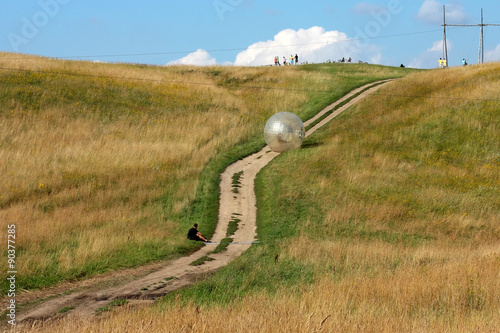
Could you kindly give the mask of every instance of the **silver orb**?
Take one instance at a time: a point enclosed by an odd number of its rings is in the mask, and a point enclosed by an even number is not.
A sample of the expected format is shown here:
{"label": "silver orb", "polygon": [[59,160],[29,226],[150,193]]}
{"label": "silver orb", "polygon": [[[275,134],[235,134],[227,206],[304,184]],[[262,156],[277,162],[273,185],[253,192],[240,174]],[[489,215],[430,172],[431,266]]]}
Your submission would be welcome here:
{"label": "silver orb", "polygon": [[301,119],[295,114],[288,112],[280,112],[270,117],[265,126],[264,131],[264,137],[267,144],[274,152],[282,152],[298,148],[302,145],[305,135],[304,125]]}

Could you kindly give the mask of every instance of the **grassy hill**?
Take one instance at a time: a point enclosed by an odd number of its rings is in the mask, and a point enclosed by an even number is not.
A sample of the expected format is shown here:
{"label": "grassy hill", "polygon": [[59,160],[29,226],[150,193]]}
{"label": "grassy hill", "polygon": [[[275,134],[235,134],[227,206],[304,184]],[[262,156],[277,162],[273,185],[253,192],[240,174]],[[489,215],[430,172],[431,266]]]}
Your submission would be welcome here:
{"label": "grassy hill", "polygon": [[[57,60],[6,53],[0,55],[0,173],[3,177],[0,187],[0,220],[4,231],[8,225],[16,224],[16,248],[17,290],[29,290],[87,277],[108,271],[176,257],[195,250],[195,245],[184,238],[191,223],[198,222],[203,233],[211,235],[217,219],[219,175],[227,165],[263,146],[262,130],[266,120],[274,113],[285,110],[297,113],[305,120],[332,101],[354,88],[379,79],[406,75],[408,70],[366,65],[316,65],[272,68],[194,67],[164,67]],[[3,272],[2,285],[8,285]],[[8,288],[2,288],[3,296]]]}
{"label": "grassy hill", "polygon": [[283,332],[297,331],[384,332],[496,332],[500,321],[500,130],[500,63],[481,66],[415,73],[392,83],[348,111],[309,138],[302,149],[282,154],[260,173],[258,179],[258,231],[261,242],[212,277],[194,286],[167,296],[153,308],[121,310],[95,323],[65,320],[57,326],[59,332],[95,332],[152,327],[158,330],[181,331],[185,330]]}
{"label": "grassy hill", "polygon": [[169,295],[152,308],[119,310],[94,323],[68,319],[39,330],[50,332],[103,332],[133,330],[181,331],[185,330],[284,332],[294,331],[443,332],[494,332],[498,329],[500,306],[500,63],[412,73],[402,69],[363,65],[326,64],[280,68],[172,67],[166,68],[59,61],[5,54],[0,56],[1,67],[17,70],[0,70],[0,171],[6,180],[0,184],[0,221],[17,226],[19,284],[29,289],[179,255],[195,249],[184,239],[188,225],[197,220],[208,234],[215,225],[218,175],[228,163],[262,146],[261,129],[270,114],[285,110],[299,114],[304,120],[351,89],[376,79],[409,75],[386,86],[309,137],[301,149],[280,155],[260,173],[257,182],[259,243],[229,265],[198,285]]}

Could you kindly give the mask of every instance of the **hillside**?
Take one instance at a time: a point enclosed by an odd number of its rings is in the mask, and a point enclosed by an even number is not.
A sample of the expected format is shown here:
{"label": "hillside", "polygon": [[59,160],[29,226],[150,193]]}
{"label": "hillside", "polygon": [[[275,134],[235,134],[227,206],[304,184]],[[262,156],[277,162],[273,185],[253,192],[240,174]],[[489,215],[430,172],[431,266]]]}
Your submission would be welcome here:
{"label": "hillside", "polygon": [[64,320],[55,326],[59,332],[101,332],[131,330],[185,331],[192,329],[211,331],[307,332],[316,331],[398,332],[420,331],[431,332],[494,332],[498,330],[500,303],[500,281],[498,277],[500,264],[500,100],[500,64],[415,73],[388,85],[307,139],[302,149],[282,154],[260,173],[258,180],[258,232],[261,243],[252,247],[239,259],[198,285],[168,296],[154,308],[118,310],[96,322]]}
{"label": "hillside", "polygon": [[365,65],[316,65],[274,68],[198,67],[162,67],[55,60],[14,54],[0,54],[0,171],[5,180],[0,184],[0,217],[3,227],[16,224],[16,262],[18,290],[32,290],[66,281],[81,280],[97,274],[172,258],[194,251],[199,246],[185,239],[186,230],[195,222],[200,223],[201,232],[209,235],[213,232],[217,216],[219,174],[230,163],[263,147],[262,128],[269,115],[285,110],[297,113],[305,120],[329,103],[354,88],[378,79],[406,75],[408,70]]}

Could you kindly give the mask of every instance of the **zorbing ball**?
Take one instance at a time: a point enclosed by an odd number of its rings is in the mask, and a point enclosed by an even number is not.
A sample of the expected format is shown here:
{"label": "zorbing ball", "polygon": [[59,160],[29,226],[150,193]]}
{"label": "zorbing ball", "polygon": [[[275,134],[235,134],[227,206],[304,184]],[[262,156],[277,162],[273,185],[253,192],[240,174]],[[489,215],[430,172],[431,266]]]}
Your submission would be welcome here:
{"label": "zorbing ball", "polygon": [[280,112],[270,117],[265,126],[264,131],[264,137],[267,144],[274,152],[282,152],[298,148],[302,145],[305,135],[304,125],[301,119],[295,114],[288,112]]}

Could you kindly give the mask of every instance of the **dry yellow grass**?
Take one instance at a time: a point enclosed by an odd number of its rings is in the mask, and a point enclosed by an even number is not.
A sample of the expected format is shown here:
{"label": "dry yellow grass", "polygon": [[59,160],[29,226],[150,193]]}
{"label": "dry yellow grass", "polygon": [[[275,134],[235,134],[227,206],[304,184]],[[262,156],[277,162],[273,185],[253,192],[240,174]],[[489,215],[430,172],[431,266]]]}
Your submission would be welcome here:
{"label": "dry yellow grass", "polygon": [[[32,332],[50,332],[57,328],[57,332],[190,332],[194,331],[211,332],[229,331],[234,332],[468,332],[498,332],[498,301],[500,297],[498,266],[498,249],[485,247],[472,251],[461,250],[450,252],[448,247],[424,249],[411,253],[383,243],[369,243],[361,244],[325,242],[312,249],[310,240],[300,239],[287,255],[297,256],[302,260],[320,260],[327,265],[333,261],[341,259],[361,269],[342,279],[335,270],[322,276],[311,286],[304,286],[298,295],[284,288],[273,295],[262,293],[247,296],[228,307],[222,306],[175,305],[163,310],[147,308],[142,309],[130,308],[118,309],[111,315],[89,322],[84,319],[65,318],[55,325],[35,326]],[[401,257],[406,257],[397,267],[391,268],[393,261]],[[385,263],[384,267],[365,269],[370,266],[377,266]]]}
{"label": "dry yellow grass", "polygon": [[[0,173],[4,178],[0,185],[0,219],[2,226],[17,224],[17,270],[23,273],[18,282],[22,288],[35,288],[62,280],[101,272],[110,267],[128,266],[174,255],[179,248],[186,248],[185,231],[180,215],[194,199],[200,175],[207,162],[217,154],[260,136],[262,125],[269,116],[283,110],[302,112],[306,101],[324,94],[313,91],[335,91],[346,80],[347,74],[336,77],[320,71],[303,71],[298,68],[168,67],[139,66],[56,60],[22,55],[2,53],[0,57],[0,101]],[[357,76],[356,85],[371,80],[378,75],[390,75],[391,71],[377,68]]]}
{"label": "dry yellow grass", "polygon": [[[243,266],[255,278],[270,278],[268,289],[257,288],[226,305],[192,301],[186,293],[152,308],[122,308],[103,318],[91,322],[70,318],[49,325],[33,327],[34,331],[87,332],[189,332],[193,331],[280,332],[500,332],[500,232],[498,203],[500,183],[498,137],[499,64],[492,64],[479,67],[428,72],[404,79],[380,93],[387,97],[380,102],[381,96],[373,96],[321,134],[322,145],[281,156],[262,177],[270,177],[275,189],[263,193],[280,197],[269,207],[260,207],[270,211],[261,224],[265,226],[284,218],[288,229],[298,228],[298,236],[277,241],[262,235],[264,242],[244,257],[235,272],[224,272],[219,285],[208,285],[223,290],[234,274],[241,274]],[[280,275],[280,265],[288,261],[301,263],[295,267],[311,269],[315,275],[313,281],[287,287],[286,272]],[[276,272],[269,275],[260,274],[261,267]],[[275,265],[271,259],[279,252],[279,262]],[[475,141],[459,141],[464,136]],[[448,121],[457,126],[446,127]]]}

